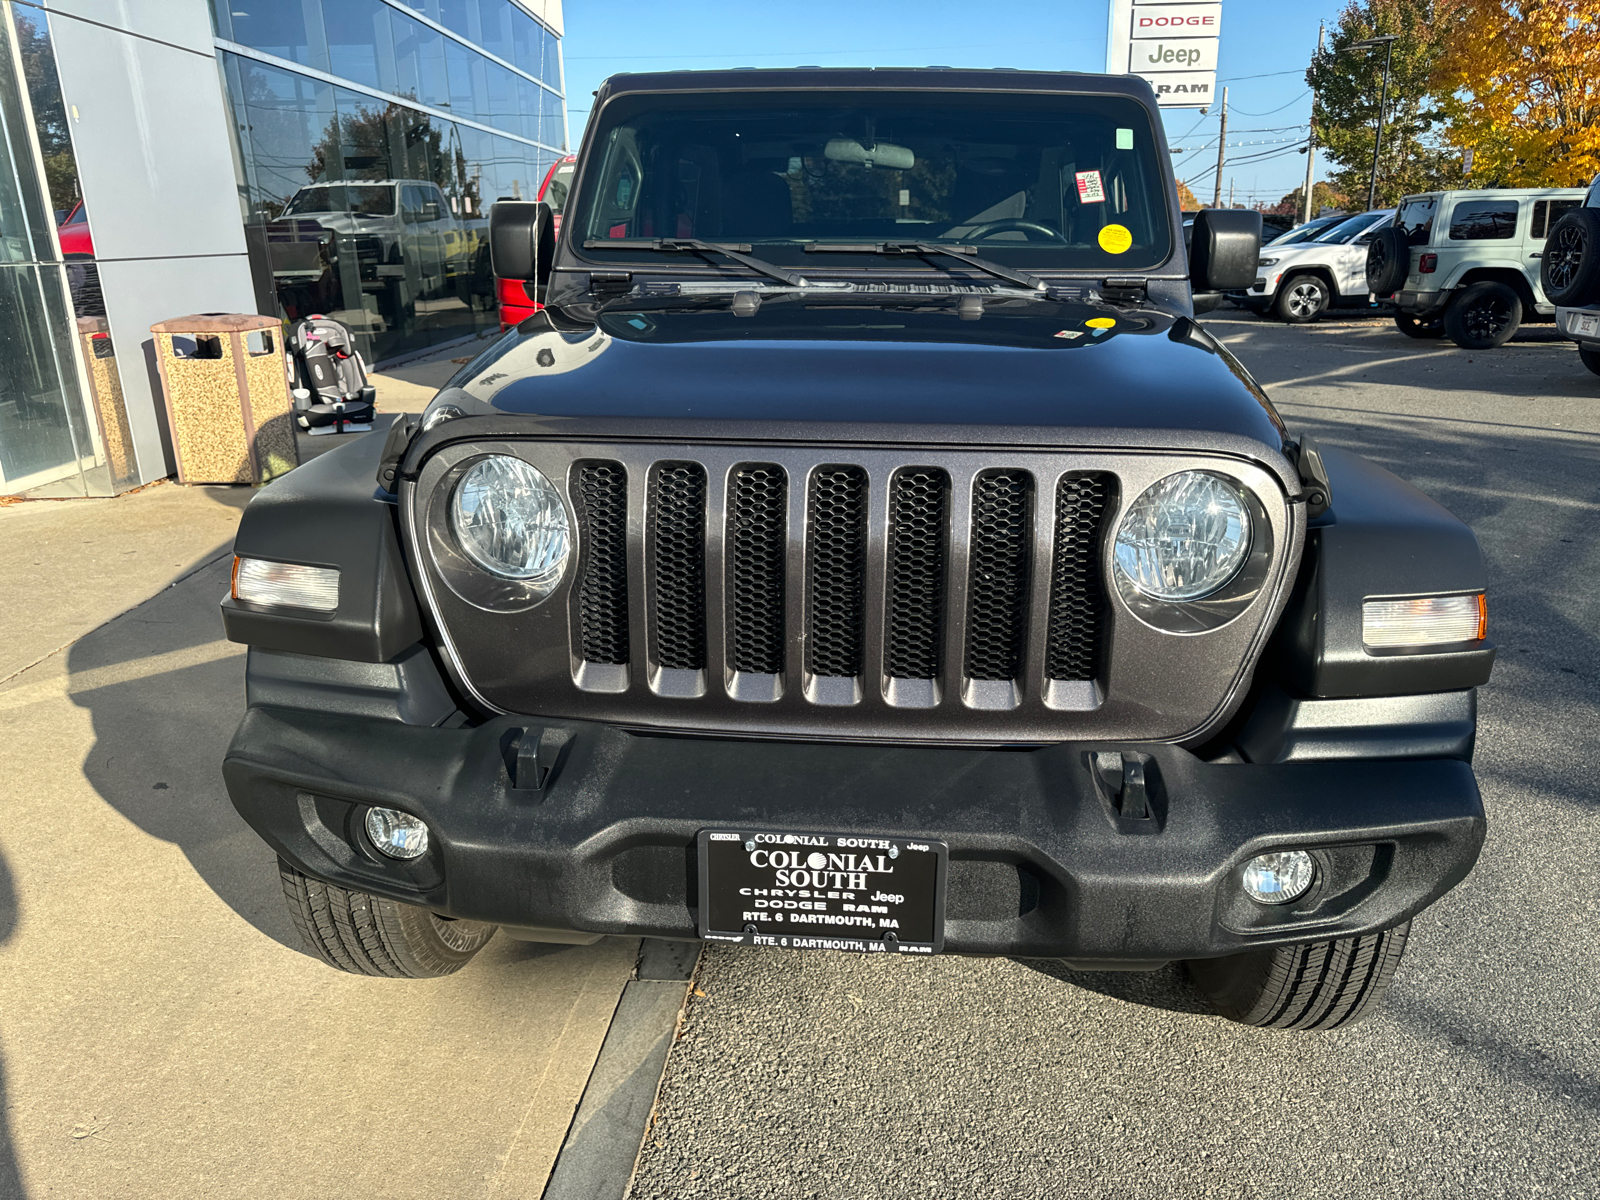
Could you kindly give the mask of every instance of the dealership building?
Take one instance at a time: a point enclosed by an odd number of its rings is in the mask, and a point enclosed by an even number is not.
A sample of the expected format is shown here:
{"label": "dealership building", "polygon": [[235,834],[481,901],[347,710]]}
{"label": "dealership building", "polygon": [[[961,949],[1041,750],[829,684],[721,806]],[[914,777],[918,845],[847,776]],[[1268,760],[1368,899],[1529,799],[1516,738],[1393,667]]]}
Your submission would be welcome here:
{"label": "dealership building", "polygon": [[174,467],[150,325],[180,315],[209,312],[259,313],[287,320],[322,312],[349,325],[369,366],[393,361],[499,327],[486,244],[487,207],[499,198],[532,198],[549,166],[567,150],[559,0],[0,0],[0,113],[7,169],[0,174],[0,493],[39,496],[109,495],[169,475]]}

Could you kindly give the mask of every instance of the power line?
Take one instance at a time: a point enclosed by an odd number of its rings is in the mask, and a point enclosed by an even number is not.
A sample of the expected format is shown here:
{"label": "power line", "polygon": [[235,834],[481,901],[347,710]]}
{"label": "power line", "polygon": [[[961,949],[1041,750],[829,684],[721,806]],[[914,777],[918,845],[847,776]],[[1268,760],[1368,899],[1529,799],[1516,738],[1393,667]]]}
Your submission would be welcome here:
{"label": "power line", "polygon": [[1269,115],[1288,107],[1302,99],[1310,93],[1310,89],[1308,89],[1276,108],[1255,113],[1246,113],[1241,110],[1237,110],[1242,115],[1258,116]]}

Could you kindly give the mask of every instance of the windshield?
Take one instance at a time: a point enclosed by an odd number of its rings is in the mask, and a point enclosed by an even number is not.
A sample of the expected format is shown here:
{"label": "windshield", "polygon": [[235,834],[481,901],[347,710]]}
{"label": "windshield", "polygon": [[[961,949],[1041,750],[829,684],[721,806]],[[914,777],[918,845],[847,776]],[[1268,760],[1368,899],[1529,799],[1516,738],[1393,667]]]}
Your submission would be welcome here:
{"label": "windshield", "polygon": [[1369,212],[1357,215],[1334,225],[1313,239],[1317,243],[1344,243],[1352,240],[1387,214],[1377,214]]}
{"label": "windshield", "polygon": [[340,184],[306,187],[297,192],[284,211],[285,216],[311,214],[352,212],[358,214],[376,216],[389,216],[394,214],[394,189],[386,185],[362,185]]}
{"label": "windshield", "polygon": [[1283,246],[1307,241],[1328,228],[1331,222],[1324,219],[1318,219],[1292,229],[1276,238],[1267,244],[1271,246]]}
{"label": "windshield", "polygon": [[[583,242],[642,238],[692,238],[749,245],[770,263],[819,265],[805,246],[910,241],[972,245],[997,262],[1035,267],[1141,269],[1163,264],[1172,251],[1168,196],[1147,109],[1129,98],[1077,95],[939,95],[833,92],[626,96],[605,107],[572,218]],[[650,252],[635,246],[597,252],[633,259]]]}

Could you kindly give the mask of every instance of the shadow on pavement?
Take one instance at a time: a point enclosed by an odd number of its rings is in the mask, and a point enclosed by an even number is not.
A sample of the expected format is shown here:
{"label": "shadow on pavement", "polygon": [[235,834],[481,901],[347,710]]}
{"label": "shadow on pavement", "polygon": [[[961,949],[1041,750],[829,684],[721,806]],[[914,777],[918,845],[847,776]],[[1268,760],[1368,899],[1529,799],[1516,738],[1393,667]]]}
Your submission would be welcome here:
{"label": "shadow on pavement", "polygon": [[223,755],[244,710],[243,654],[224,639],[217,605],[226,589],[231,562],[225,555],[128,613],[79,640],[67,654],[73,701],[90,712],[95,740],[84,759],[83,775],[109,805],[147,834],[179,847],[199,876],[226,905],[262,933],[304,954],[284,904],[271,852],[237,815],[226,793],[221,773]]}
{"label": "shadow on pavement", "polygon": [[1017,964],[1085,990],[1129,1003],[1173,1012],[1215,1015],[1215,1010],[1195,990],[1181,964],[1172,963],[1156,971],[1078,971],[1052,960],[1012,959]]}
{"label": "shadow on pavement", "polygon": [[[4,1064],[0,1061],[0,1200],[23,1200],[24,1192],[7,1117],[7,1110]],[[18,909],[16,893],[4,857],[0,855],[0,947],[8,941],[16,928]]]}

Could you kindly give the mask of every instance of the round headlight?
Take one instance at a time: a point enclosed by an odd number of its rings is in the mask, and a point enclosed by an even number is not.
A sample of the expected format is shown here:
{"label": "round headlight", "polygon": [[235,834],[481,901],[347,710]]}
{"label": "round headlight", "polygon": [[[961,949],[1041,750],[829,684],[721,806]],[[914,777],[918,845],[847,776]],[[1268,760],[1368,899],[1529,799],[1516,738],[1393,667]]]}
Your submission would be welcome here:
{"label": "round headlight", "polygon": [[1117,571],[1138,591],[1156,600],[1171,602],[1196,600],[1216,592],[1232,579],[1248,556],[1251,540],[1251,520],[1239,485],[1209,472],[1187,471],[1160,479],[1135,499],[1117,529],[1114,558]]}
{"label": "round headlight", "polygon": [[540,471],[520,459],[496,454],[471,465],[456,487],[450,509],[451,525],[461,549],[476,565],[495,576],[518,581],[542,598],[557,586],[565,569],[571,543],[570,528],[565,508],[554,486]]}

